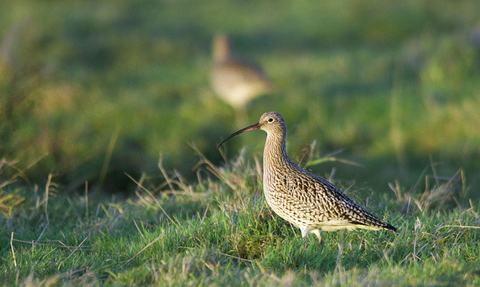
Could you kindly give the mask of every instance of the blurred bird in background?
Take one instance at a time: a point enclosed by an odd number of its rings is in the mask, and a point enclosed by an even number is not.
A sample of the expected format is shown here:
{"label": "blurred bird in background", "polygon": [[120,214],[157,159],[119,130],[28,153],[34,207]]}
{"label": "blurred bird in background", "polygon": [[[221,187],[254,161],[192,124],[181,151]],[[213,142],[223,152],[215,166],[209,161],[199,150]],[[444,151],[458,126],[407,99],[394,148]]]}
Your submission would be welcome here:
{"label": "blurred bird in background", "polygon": [[229,40],[225,34],[216,34],[213,40],[213,60],[214,62],[211,73],[211,85],[217,96],[230,105],[236,110],[240,117],[245,114],[248,102],[257,97],[268,93],[272,91],[272,85],[270,81],[258,65],[247,60],[232,57],[231,53]]}

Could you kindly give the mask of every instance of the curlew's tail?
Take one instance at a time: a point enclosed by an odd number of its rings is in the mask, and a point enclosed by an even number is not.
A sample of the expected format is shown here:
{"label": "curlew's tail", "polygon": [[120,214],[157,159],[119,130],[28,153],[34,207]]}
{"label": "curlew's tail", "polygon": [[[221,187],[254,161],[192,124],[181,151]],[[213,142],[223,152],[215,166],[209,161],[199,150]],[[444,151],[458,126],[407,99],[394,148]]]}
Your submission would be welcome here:
{"label": "curlew's tail", "polygon": [[391,231],[395,233],[397,229],[392,225],[379,219],[361,207],[357,205],[355,207],[350,209],[345,215],[346,219],[353,225],[354,225],[358,228],[374,230],[379,230],[383,229]]}
{"label": "curlew's tail", "polygon": [[394,232],[396,232],[397,228],[392,225],[377,218],[369,213],[368,214],[364,214],[364,218],[367,219],[362,222],[356,222],[359,224],[365,226],[362,228],[369,229],[376,229],[378,230],[383,229],[388,230]]}
{"label": "curlew's tail", "polygon": [[397,228],[392,225],[388,223],[384,222],[385,223],[385,227],[384,225],[383,228],[390,231],[395,232],[397,231]]}

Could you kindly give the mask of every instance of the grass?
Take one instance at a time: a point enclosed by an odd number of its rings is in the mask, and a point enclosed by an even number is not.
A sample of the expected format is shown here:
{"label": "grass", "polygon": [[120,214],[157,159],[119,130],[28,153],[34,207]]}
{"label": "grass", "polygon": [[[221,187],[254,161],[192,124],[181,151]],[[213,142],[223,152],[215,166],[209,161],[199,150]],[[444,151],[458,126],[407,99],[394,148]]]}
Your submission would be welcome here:
{"label": "grass", "polygon": [[[480,285],[478,269],[480,156],[480,55],[478,1],[438,1],[416,0],[399,3],[388,1],[330,1],[319,4],[309,1],[260,2],[256,1],[130,1],[56,2],[3,0],[0,16],[0,281],[7,285],[276,285]],[[244,125],[255,123],[263,112],[272,110],[280,112],[287,121],[289,156],[313,172],[328,178],[362,205],[400,229],[398,233],[355,231],[323,234],[326,244],[320,247],[314,237],[301,238],[299,231],[271,213],[262,196],[261,162],[264,134],[253,132],[234,138],[220,153],[215,147],[222,138]],[[221,29],[232,37],[236,53],[258,61],[278,88],[273,95],[252,100],[243,119],[235,119],[235,111],[215,97],[209,86],[212,35]]]}
{"label": "grass", "polygon": [[349,189],[348,194],[369,209],[398,228],[398,233],[361,231],[324,233],[325,244],[321,246],[313,235],[302,239],[300,231],[272,213],[266,204],[261,189],[261,171],[257,157],[245,152],[223,166],[216,166],[201,155],[198,169],[198,182],[190,184],[174,173],[164,171],[166,188],[162,193],[157,186],[149,186],[146,176],[136,180],[137,186],[136,196],[126,199],[107,199],[89,195],[87,186],[84,194],[66,197],[52,191],[53,182],[47,195],[47,188],[25,189],[10,193],[17,199],[11,213],[4,212],[1,221],[0,242],[2,257],[0,278],[7,285],[175,285],[288,285],[315,285],[319,286],[356,285],[454,285],[475,286],[480,283],[478,222],[480,207],[477,202],[462,197],[466,192],[462,173],[452,178],[431,180],[430,171],[417,185],[407,189],[398,182],[391,184],[392,191],[389,196],[356,198],[366,190]]}

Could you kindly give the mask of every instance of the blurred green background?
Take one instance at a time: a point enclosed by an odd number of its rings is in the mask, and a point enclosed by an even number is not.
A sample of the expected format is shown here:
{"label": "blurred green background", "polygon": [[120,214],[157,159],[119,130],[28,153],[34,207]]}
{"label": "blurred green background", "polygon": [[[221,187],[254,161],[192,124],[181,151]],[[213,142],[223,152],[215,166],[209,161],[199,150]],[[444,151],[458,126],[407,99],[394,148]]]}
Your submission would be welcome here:
{"label": "blurred green background", "polygon": [[[277,110],[287,121],[289,156],[295,160],[302,158],[302,151],[316,139],[315,157],[320,157],[342,150],[336,157],[357,162],[361,167],[332,162],[312,167],[313,171],[324,176],[336,170],[335,178],[369,186],[379,193],[389,192],[388,183],[399,179],[406,186],[413,185],[427,174],[450,178],[460,169],[464,170],[472,196],[480,179],[480,1],[437,1],[417,0],[396,2],[387,0],[363,1],[248,1],[37,1],[6,0],[0,4],[0,157],[9,162],[0,175],[4,180],[19,170],[24,171],[22,182],[43,184],[51,172],[64,191],[82,190],[85,181],[104,190],[115,192],[130,191],[133,183],[124,173],[137,178],[145,172],[153,183],[162,179],[157,163],[161,153],[166,170],[176,169],[187,178],[195,178],[194,167],[199,158],[189,144],[195,144],[213,163],[222,164],[223,160],[215,146],[226,136],[240,127],[234,109],[216,98],[209,85],[212,37],[218,30],[227,33],[232,40],[235,52],[258,61],[276,86],[276,93],[251,101],[242,124],[254,124],[263,112]],[[227,157],[235,157],[244,145],[251,153],[261,153],[265,136],[260,132],[250,132],[227,142]]]}

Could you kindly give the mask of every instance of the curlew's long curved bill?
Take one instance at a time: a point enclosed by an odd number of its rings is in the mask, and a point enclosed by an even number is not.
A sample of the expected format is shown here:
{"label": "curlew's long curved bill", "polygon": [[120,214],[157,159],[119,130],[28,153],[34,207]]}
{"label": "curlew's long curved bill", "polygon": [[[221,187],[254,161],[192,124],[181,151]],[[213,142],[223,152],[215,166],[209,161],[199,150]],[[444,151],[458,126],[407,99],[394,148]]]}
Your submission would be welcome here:
{"label": "curlew's long curved bill", "polygon": [[224,139],[217,147],[217,149],[225,142],[231,138],[235,136],[244,132],[246,132],[252,130],[259,129],[260,126],[259,123],[257,123],[239,130],[233,133]]}

